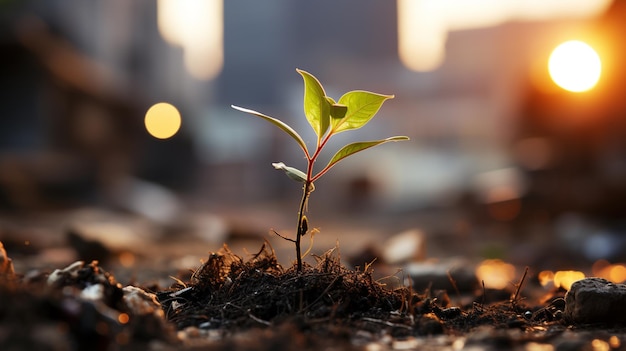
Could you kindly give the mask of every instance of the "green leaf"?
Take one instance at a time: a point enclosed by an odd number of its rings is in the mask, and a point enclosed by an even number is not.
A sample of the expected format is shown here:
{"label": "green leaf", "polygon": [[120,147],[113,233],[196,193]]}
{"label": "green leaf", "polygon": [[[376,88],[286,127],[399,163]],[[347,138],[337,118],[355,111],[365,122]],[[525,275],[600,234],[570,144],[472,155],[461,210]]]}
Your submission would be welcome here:
{"label": "green leaf", "polygon": [[324,173],[325,172],[337,163],[343,159],[347,157],[356,153],[364,150],[384,143],[391,142],[409,140],[408,136],[395,136],[380,140],[357,142],[349,144],[340,149],[331,159],[328,164],[324,169]]}
{"label": "green leaf", "polygon": [[308,158],[308,150],[304,141],[300,135],[293,129],[285,123],[277,119],[263,114],[256,111],[232,105],[231,104],[231,107],[242,112],[248,113],[264,119],[270,122],[278,127],[284,131],[292,137],[299,145],[304,152]]}
{"label": "green leaf", "polygon": [[330,104],[326,98],[326,94],[320,82],[311,74],[305,71],[297,69],[296,71],[303,77],[304,83],[304,112],[307,119],[317,136],[319,141],[326,132],[330,124]]}
{"label": "green leaf", "polygon": [[277,162],[279,163],[272,163],[272,165],[275,169],[279,170],[283,170],[287,176],[293,180],[304,183],[305,181],[306,183],[306,174],[303,172],[295,168],[287,166],[283,163],[281,162]]}
{"label": "green leaf", "polygon": [[331,119],[332,133],[337,133],[348,130],[357,129],[368,123],[378,111],[384,102],[395,97],[392,95],[386,95],[357,90],[349,92],[343,95],[338,102],[338,105],[342,105],[347,106],[347,111],[343,118],[339,119]]}

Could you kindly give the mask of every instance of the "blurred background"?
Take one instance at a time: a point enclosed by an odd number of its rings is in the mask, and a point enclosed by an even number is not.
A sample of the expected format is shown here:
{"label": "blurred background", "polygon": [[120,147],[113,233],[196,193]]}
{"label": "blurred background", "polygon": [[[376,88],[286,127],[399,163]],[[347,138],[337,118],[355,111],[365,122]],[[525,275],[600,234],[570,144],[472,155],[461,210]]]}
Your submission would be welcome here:
{"label": "blurred background", "polygon": [[[348,91],[360,89],[394,95],[364,129],[339,135],[328,147],[328,158],[344,143],[406,134],[412,141],[388,144],[349,158],[319,181],[311,198],[309,221],[323,233],[316,237],[316,249],[323,252],[339,239],[343,249],[356,255],[409,228],[428,239],[427,257],[458,255],[486,258],[500,257],[516,263],[556,268],[577,263],[625,260],[626,138],[625,60],[626,2],[617,0],[471,1],[458,0],[334,1],[297,2],[285,0],[91,0],[0,1],[0,203],[5,242],[17,223],[33,225],[34,214],[43,228],[72,228],[85,237],[96,231],[111,248],[131,237],[164,239],[172,247],[183,238],[200,238],[204,244],[180,250],[207,252],[225,242],[264,240],[270,227],[290,234],[294,226],[301,187],[270,167],[274,161],[303,169],[305,163],[294,141],[274,126],[230,108],[232,104],[260,111],[289,123],[312,144],[316,139],[302,112],[303,83],[295,68],[313,73],[335,100]],[[182,122],[155,138],[146,126],[147,110],[161,101],[176,107]],[[38,230],[19,233],[31,245]],[[273,246],[290,250],[290,243],[272,239]],[[45,214],[65,215],[59,224]]]}

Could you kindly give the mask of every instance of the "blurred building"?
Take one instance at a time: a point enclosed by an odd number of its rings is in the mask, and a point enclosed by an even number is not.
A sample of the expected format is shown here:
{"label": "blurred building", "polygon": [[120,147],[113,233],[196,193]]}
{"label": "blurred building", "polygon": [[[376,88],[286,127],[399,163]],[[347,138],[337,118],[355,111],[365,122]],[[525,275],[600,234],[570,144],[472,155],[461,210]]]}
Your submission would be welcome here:
{"label": "blurred building", "polygon": [[[357,139],[373,139],[399,134],[411,136],[411,142],[388,145],[349,159],[322,180],[327,190],[315,195],[328,204],[328,211],[356,205],[407,211],[428,207],[456,206],[464,201],[483,205],[493,203],[518,204],[499,219],[510,219],[521,213],[518,201],[526,197],[532,206],[546,204],[544,193],[566,168],[528,169],[520,157],[520,149],[536,161],[544,141],[559,136],[547,125],[559,102],[568,107],[572,95],[558,92],[546,93],[531,87],[536,76],[546,75],[543,60],[565,33],[577,33],[588,27],[588,20],[516,20],[447,33],[445,62],[431,73],[407,70],[398,57],[398,17],[396,4],[371,0],[339,3],[329,0],[312,2],[235,0],[223,1],[223,58],[223,68],[211,81],[194,78],[185,68],[185,50],[166,41],[159,30],[157,2],[152,0],[50,1],[4,1],[0,12],[2,76],[0,100],[7,116],[1,122],[0,192],[5,205],[21,207],[52,195],[77,193],[76,202],[106,199],[107,188],[115,188],[129,178],[146,180],[214,202],[263,201],[284,196],[298,196],[295,186],[273,170],[269,163],[279,161],[298,167],[303,165],[299,151],[275,127],[230,109],[231,104],[251,108],[285,120],[312,142],[313,134],[302,115],[302,82],[294,68],[306,69],[320,79],[328,94],[338,99],[346,91],[360,89],[395,95],[368,126],[352,134],[340,135],[330,149]],[[181,133],[162,142],[149,137],[141,125],[147,107],[158,101],[168,101],[179,107],[184,118]],[[589,160],[596,156],[581,145],[572,133],[563,147],[571,159],[584,152]],[[616,136],[600,155],[604,159],[620,160],[622,141]],[[617,168],[604,175],[619,184],[620,162],[612,161],[602,167]],[[617,133],[618,128],[604,128],[606,132]],[[607,95],[619,90],[606,87]],[[619,111],[617,104],[605,110]],[[610,23],[611,15],[599,23]]]}

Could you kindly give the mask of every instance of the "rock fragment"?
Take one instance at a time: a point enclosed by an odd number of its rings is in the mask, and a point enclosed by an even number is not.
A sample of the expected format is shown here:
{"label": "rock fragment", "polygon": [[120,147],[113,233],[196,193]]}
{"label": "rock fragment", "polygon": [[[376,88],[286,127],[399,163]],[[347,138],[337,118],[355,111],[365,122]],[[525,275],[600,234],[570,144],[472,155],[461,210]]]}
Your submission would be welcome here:
{"label": "rock fragment", "polygon": [[123,299],[126,305],[134,315],[144,315],[153,314],[160,318],[164,318],[164,313],[157,299],[156,294],[144,291],[143,289],[133,286],[127,286],[122,289],[124,294]]}
{"label": "rock fragment", "polygon": [[438,290],[445,290],[449,292],[454,292],[458,290],[461,293],[470,293],[475,291],[480,285],[470,264],[463,262],[450,261],[448,262],[416,262],[408,264],[403,268],[411,278],[413,288],[417,291],[423,291],[428,288],[433,291]]}
{"label": "rock fragment", "polygon": [[565,306],[563,316],[568,323],[586,324],[598,323],[609,324],[626,323],[626,285],[613,283],[605,279],[592,277],[593,278],[587,278],[574,282],[565,297]]}
{"label": "rock fragment", "polygon": [[47,280],[47,284],[51,286],[56,284],[61,285],[63,280],[74,280],[78,278],[78,274],[80,270],[84,268],[85,264],[84,261],[77,261],[62,269],[56,269],[49,275]]}

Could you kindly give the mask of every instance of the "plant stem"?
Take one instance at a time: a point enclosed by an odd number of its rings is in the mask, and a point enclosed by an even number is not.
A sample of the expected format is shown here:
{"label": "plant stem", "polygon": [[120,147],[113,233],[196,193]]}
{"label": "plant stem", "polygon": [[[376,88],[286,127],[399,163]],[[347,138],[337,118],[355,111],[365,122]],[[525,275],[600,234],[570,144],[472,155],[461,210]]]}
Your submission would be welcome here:
{"label": "plant stem", "polygon": [[302,236],[307,233],[302,231],[304,231],[303,224],[304,213],[306,208],[306,204],[309,196],[312,190],[312,181],[306,181],[303,187],[303,194],[298,214],[298,219],[297,232],[295,242],[296,249],[297,267],[297,272],[302,272],[302,267],[301,244],[300,246]]}
{"label": "plant stem", "polygon": [[[318,144],[315,151],[312,156],[308,156],[308,152],[304,152],[307,154],[307,159],[308,163],[307,168],[306,180],[303,187],[303,194],[299,208],[297,229],[295,243],[296,248],[297,270],[298,272],[302,272],[303,265],[302,264],[301,247],[300,245],[302,236],[306,234],[306,230],[303,227],[303,223],[304,213],[306,209],[307,202],[311,192],[314,190],[313,168],[316,160],[322,150],[328,141],[332,133],[328,133],[322,140],[318,140]],[[319,175],[315,178],[315,179],[319,178]]]}

